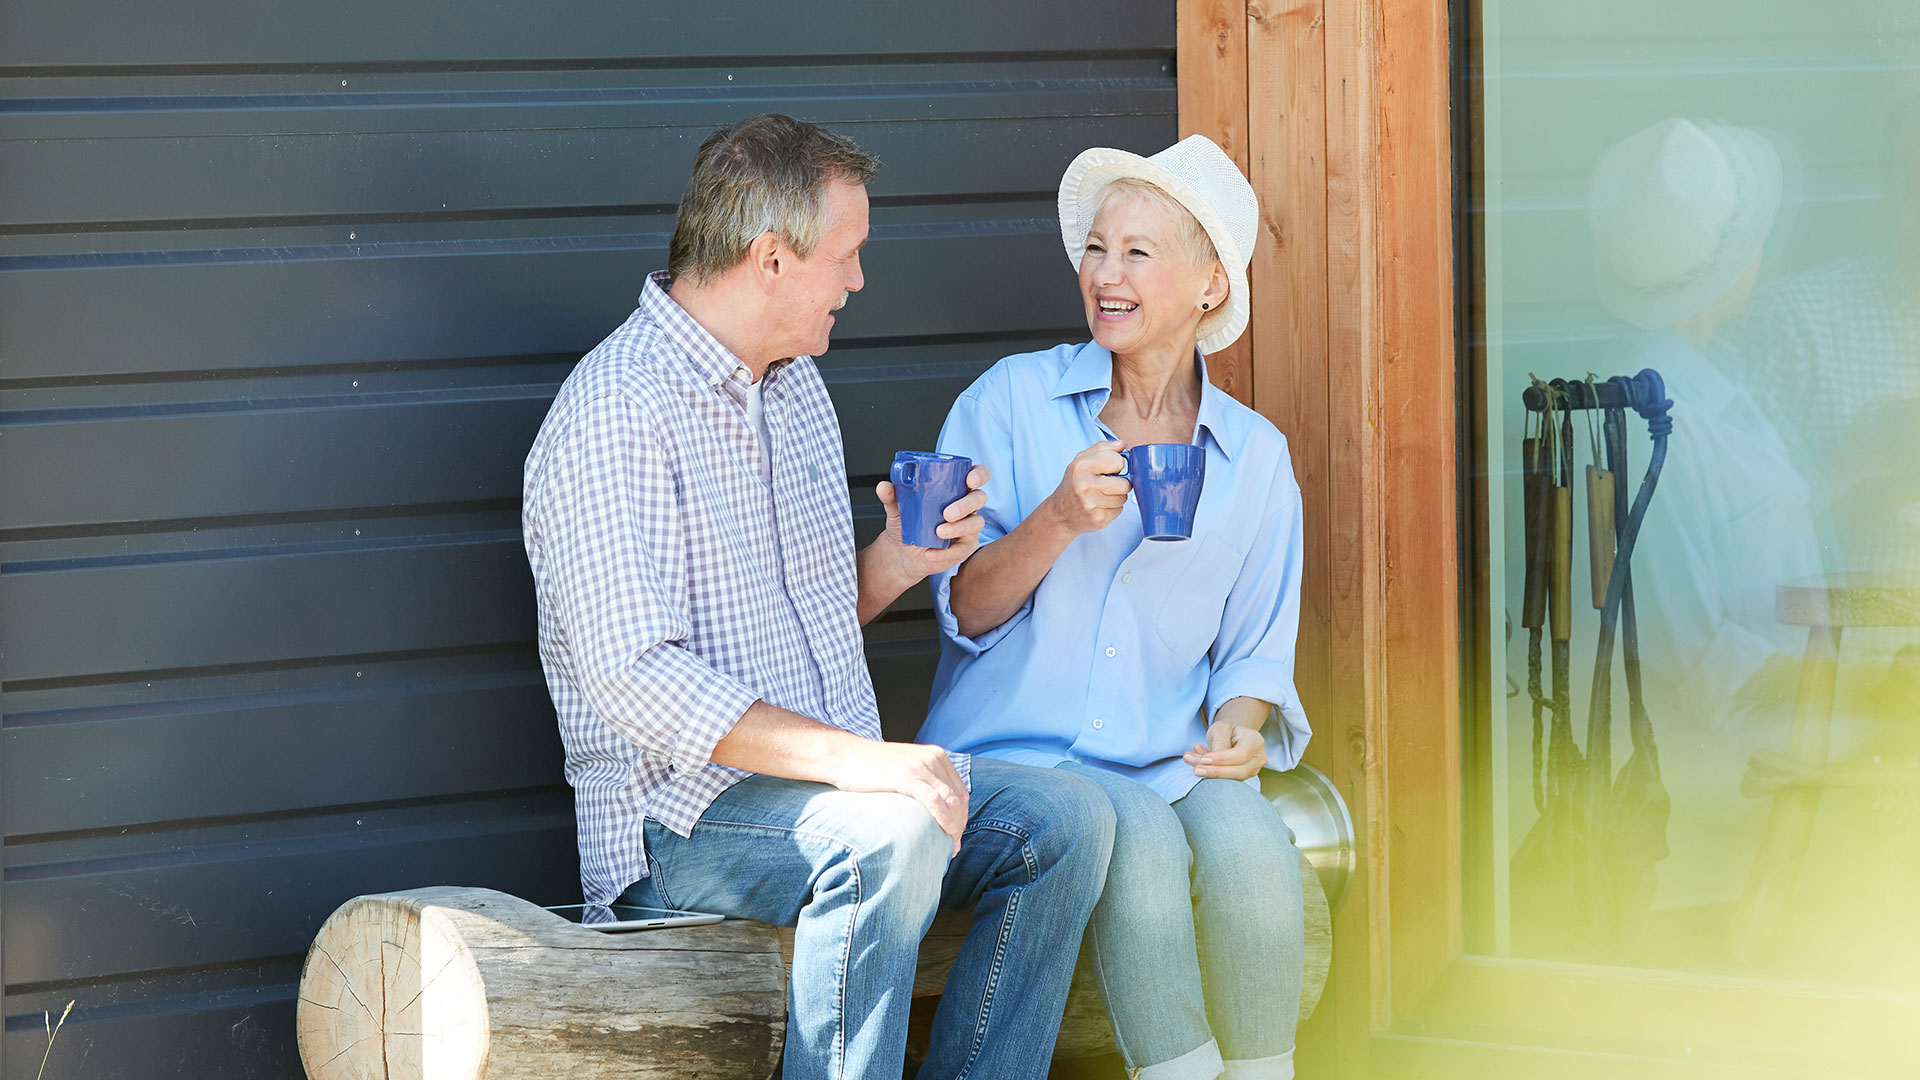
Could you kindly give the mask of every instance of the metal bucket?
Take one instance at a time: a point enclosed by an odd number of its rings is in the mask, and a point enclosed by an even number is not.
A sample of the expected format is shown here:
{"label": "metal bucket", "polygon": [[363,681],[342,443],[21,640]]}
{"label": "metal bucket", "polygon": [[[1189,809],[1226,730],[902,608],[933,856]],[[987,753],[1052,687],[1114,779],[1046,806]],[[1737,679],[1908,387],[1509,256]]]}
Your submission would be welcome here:
{"label": "metal bucket", "polygon": [[1330,910],[1339,908],[1354,877],[1356,858],[1354,825],[1346,803],[1327,776],[1304,761],[1288,772],[1264,770],[1259,774],[1262,792],[1275,807],[1295,835],[1295,843],[1319,876]]}

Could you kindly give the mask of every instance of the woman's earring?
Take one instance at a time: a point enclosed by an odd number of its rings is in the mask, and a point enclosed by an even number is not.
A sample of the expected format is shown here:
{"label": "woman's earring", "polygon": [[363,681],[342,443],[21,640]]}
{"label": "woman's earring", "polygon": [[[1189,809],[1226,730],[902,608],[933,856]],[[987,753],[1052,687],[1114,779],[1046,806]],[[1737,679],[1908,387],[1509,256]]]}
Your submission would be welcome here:
{"label": "woman's earring", "polygon": [[1200,306],[1203,311],[1209,309],[1210,305],[1204,302]]}

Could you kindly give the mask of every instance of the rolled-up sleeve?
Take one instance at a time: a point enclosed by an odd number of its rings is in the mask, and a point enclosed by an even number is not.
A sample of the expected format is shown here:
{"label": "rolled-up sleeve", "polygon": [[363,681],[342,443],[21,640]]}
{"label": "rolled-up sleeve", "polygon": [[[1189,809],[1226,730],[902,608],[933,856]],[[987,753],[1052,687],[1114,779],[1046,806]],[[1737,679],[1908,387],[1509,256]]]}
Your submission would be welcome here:
{"label": "rolled-up sleeve", "polygon": [[1312,734],[1293,683],[1304,547],[1300,491],[1289,470],[1278,476],[1250,550],[1226,602],[1212,654],[1207,699],[1209,716],[1234,697],[1247,697],[1274,703],[1280,714],[1280,723],[1269,722],[1264,730],[1271,769],[1287,770],[1297,764]]}
{"label": "rolled-up sleeve", "polygon": [[[1012,432],[1006,416],[994,399],[999,385],[991,372],[957,399],[947,418],[937,444],[938,452],[967,457],[976,465],[985,465],[990,471],[986,505],[981,511],[983,526],[978,536],[982,548],[1008,534],[1022,519],[1015,497]],[[958,566],[933,576],[930,581],[935,619],[944,637],[968,654],[976,657],[1002,639],[1030,615],[1033,601],[1031,594],[1018,611],[996,627],[972,638],[962,634],[952,610],[951,585]]]}
{"label": "rolled-up sleeve", "polygon": [[581,404],[563,446],[550,457],[552,471],[537,493],[535,512],[548,601],[562,629],[581,692],[594,712],[624,737],[680,774],[704,768],[714,748],[760,695],[716,669],[684,646],[690,636],[688,551],[676,478],[646,410],[620,394],[609,394]]}

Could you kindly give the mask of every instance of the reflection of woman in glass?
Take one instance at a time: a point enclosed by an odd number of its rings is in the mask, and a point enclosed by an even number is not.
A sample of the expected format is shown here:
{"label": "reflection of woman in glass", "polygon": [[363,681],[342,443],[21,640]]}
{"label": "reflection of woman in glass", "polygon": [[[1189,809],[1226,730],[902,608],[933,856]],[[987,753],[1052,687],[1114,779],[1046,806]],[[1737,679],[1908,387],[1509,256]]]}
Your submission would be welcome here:
{"label": "reflection of woman in glass", "polygon": [[[988,465],[994,474],[978,553],[934,584],[943,651],[923,741],[1081,774],[1099,782],[1117,809],[1116,843],[1105,890],[1089,924],[1085,957],[1104,994],[1129,1075],[1155,1080],[1289,1078],[1304,955],[1298,857],[1286,827],[1253,780],[1263,763],[1292,768],[1309,736],[1292,681],[1302,559],[1300,500],[1284,439],[1268,421],[1209,384],[1201,357],[1238,339],[1249,318],[1245,270],[1258,228],[1252,188],[1218,146],[1197,135],[1148,159],[1116,150],[1090,149],[1071,165],[1060,187],[1061,225],[1094,341],[1003,358],[957,400],[938,447]],[[1191,443],[1204,449],[1204,485],[1189,541],[1148,541],[1118,451],[1124,444]],[[1273,704],[1281,719],[1263,734]]]}
{"label": "reflection of woman in glass", "polygon": [[1777,432],[1736,377],[1741,360],[1715,332],[1746,305],[1781,201],[1781,156],[1764,137],[1744,129],[1672,119],[1633,135],[1602,154],[1590,180],[1589,217],[1595,250],[1594,277],[1602,301],[1616,315],[1641,330],[1608,361],[1610,371],[1654,367],[1665,379],[1675,421],[1667,465],[1636,546],[1633,567],[1643,653],[1669,712],[1720,722],[1728,715],[1739,687],[1773,655],[1797,650],[1804,632],[1778,625],[1774,615],[1774,587],[1820,570],[1810,533],[1809,492]]}

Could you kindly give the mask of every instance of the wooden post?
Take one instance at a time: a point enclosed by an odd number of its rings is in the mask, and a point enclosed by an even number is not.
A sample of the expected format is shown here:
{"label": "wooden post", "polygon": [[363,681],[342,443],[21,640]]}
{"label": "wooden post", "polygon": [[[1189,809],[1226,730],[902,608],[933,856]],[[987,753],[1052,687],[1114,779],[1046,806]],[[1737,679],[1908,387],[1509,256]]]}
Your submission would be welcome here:
{"label": "wooden post", "polygon": [[[1177,8],[1179,134],[1183,137],[1200,133],[1216,141],[1244,172],[1248,172],[1248,72],[1246,0],[1181,0]],[[1210,381],[1246,405],[1254,404],[1253,340],[1256,332],[1251,324],[1237,343],[1207,358]]]}
{"label": "wooden post", "polygon": [[1368,1073],[1369,1038],[1422,996],[1461,948],[1459,635],[1455,476],[1452,182],[1448,5],[1434,0],[1245,0],[1246,59],[1221,55],[1212,43],[1233,38],[1183,32],[1219,16],[1221,0],[1181,0],[1180,97],[1228,117],[1236,111],[1218,95],[1245,72],[1247,170],[1263,208],[1251,272],[1254,404],[1288,436],[1306,509],[1306,565],[1295,679],[1316,732],[1307,756],[1339,786],[1357,821],[1360,879],[1339,915],[1329,1003],[1300,1034],[1300,1074],[1357,1078]]}

